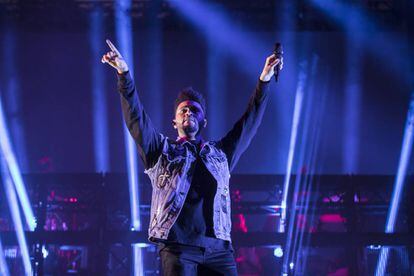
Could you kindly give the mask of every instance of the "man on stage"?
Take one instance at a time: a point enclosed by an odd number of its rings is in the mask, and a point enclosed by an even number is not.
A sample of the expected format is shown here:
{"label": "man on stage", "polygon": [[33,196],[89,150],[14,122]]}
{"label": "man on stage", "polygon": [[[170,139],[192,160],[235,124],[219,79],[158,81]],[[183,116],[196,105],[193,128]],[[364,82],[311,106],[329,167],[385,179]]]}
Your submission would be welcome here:
{"label": "man on stage", "polygon": [[111,42],[106,40],[111,50],[102,57],[102,63],[108,63],[118,71],[118,86],[124,118],[131,135],[135,141],[145,168],[145,172],[150,178],[152,185],[151,211],[149,229],[149,240],[158,244],[164,275],[199,275],[203,272],[213,275],[237,275],[236,265],[231,244],[231,224],[229,182],[230,175],[240,156],[246,149],[260,124],[269,98],[268,85],[276,69],[282,69],[282,59],[272,55],[267,58],[253,94],[249,101],[247,110],[226,135],[218,141],[205,141],[202,137],[202,130],[207,126],[205,101],[202,95],[190,88],[182,90],[175,101],[175,113],[172,123],[178,134],[177,139],[171,139],[156,131],[140,100],[127,64],[120,53]]}

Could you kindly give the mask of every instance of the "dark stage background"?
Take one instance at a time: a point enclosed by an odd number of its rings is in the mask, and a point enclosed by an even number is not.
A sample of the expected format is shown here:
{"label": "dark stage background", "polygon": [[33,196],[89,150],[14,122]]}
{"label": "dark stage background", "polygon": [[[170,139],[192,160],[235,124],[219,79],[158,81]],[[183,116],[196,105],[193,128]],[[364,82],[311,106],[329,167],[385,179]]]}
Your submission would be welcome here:
{"label": "dark stage background", "polygon": [[[165,22],[157,28],[137,19],[132,23],[134,75],[142,101],[159,130],[172,138],[177,137],[171,125],[174,98],[181,88],[191,86],[205,94],[209,105],[207,117],[209,122],[206,139],[217,139],[224,135],[243,112],[267,56],[272,53],[274,41],[280,41],[284,44],[285,61],[279,84],[271,83],[272,98],[259,132],[234,172],[266,174],[284,173],[288,154],[295,94],[301,62],[317,59],[316,72],[308,77],[305,87],[307,95],[313,95],[313,110],[321,109],[320,135],[321,145],[316,155],[316,162],[320,173],[393,174],[397,169],[410,93],[412,57],[403,54],[412,54],[412,36],[394,28],[358,30],[368,43],[350,49],[349,34],[339,26],[331,30],[273,30],[270,25],[252,26],[245,22],[241,34],[226,33],[227,38],[216,41],[190,25],[169,27]],[[116,43],[112,16],[102,17],[102,40],[90,42],[91,27],[87,20],[91,10],[80,10],[78,16],[73,18],[58,18],[63,11],[47,7],[31,14],[29,9],[16,20],[2,20],[0,85],[7,117],[19,123],[19,127],[11,128],[11,134],[23,172],[41,172],[41,158],[49,158],[53,172],[95,172],[95,167],[92,81],[93,67],[102,69],[101,92],[106,113],[100,123],[107,124],[106,135],[108,139],[106,146],[109,172],[126,172],[126,166],[119,100],[116,89],[116,72],[100,62],[100,56],[94,58],[93,47],[103,54],[108,50],[104,38],[110,38]],[[350,116],[346,101],[349,85],[349,71],[356,71],[358,75],[358,93],[352,107],[357,116]],[[237,42],[240,48],[252,46],[249,58],[239,55],[240,49],[233,49],[234,41],[241,37],[251,40]],[[349,137],[357,141],[350,149],[344,141]],[[358,62],[353,66],[349,66],[350,56],[357,56]],[[397,35],[403,43],[396,43],[387,39]],[[352,159],[351,166],[347,165],[346,157]],[[307,164],[295,164],[295,170]],[[387,47],[376,42],[388,42]]]}

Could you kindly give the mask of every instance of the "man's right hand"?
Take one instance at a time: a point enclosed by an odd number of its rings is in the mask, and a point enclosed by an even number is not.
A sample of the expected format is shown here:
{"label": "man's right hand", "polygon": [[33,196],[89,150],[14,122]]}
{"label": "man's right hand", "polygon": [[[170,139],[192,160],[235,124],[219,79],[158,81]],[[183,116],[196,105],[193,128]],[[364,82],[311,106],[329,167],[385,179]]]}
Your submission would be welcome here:
{"label": "man's right hand", "polygon": [[106,42],[111,50],[104,55],[103,56],[101,60],[102,63],[107,63],[118,71],[119,74],[121,74],[128,71],[128,66],[126,62],[120,53],[117,49],[109,39],[107,39]]}

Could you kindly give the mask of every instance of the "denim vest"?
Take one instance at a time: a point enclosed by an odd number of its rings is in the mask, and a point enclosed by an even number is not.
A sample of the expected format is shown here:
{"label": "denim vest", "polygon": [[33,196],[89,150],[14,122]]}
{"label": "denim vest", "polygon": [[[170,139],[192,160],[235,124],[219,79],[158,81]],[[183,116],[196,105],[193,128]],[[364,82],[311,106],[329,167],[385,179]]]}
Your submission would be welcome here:
{"label": "denim vest", "polygon": [[[177,219],[185,202],[192,180],[194,167],[193,164],[196,159],[197,150],[196,146],[186,141],[182,143],[178,143],[167,138],[161,135],[162,145],[162,151],[155,165],[145,171],[151,181],[153,190],[152,190],[151,213],[149,227],[149,239],[167,239],[170,229]],[[231,216],[229,186],[230,173],[226,155],[218,146],[216,142],[207,142],[202,145],[199,155],[206,167],[217,182],[217,189],[214,198],[213,209],[213,219],[215,236],[220,239],[231,241]]]}

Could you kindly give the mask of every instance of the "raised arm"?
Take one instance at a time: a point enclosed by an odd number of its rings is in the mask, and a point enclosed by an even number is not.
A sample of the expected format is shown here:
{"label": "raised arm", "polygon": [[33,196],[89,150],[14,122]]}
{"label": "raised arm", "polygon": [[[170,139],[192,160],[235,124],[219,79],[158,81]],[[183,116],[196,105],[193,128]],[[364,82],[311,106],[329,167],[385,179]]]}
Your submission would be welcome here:
{"label": "raised arm", "polygon": [[263,116],[268,100],[268,86],[271,79],[274,74],[274,70],[276,66],[281,66],[278,68],[282,69],[283,61],[276,58],[274,54],[267,58],[262,72],[260,76],[254,92],[250,98],[247,109],[239,120],[234,125],[230,131],[221,139],[219,143],[226,154],[228,160],[230,171],[232,171],[241,155],[247,148],[255,134],[262,120]]}
{"label": "raised arm", "polygon": [[161,151],[162,135],[155,130],[149,117],[145,111],[139,97],[132,77],[129,72],[128,65],[120,53],[109,39],[106,41],[111,50],[102,57],[102,63],[107,63],[118,71],[118,90],[120,94],[122,111],[126,125],[137,146],[140,155],[143,161],[145,168],[151,168],[155,163]]}

